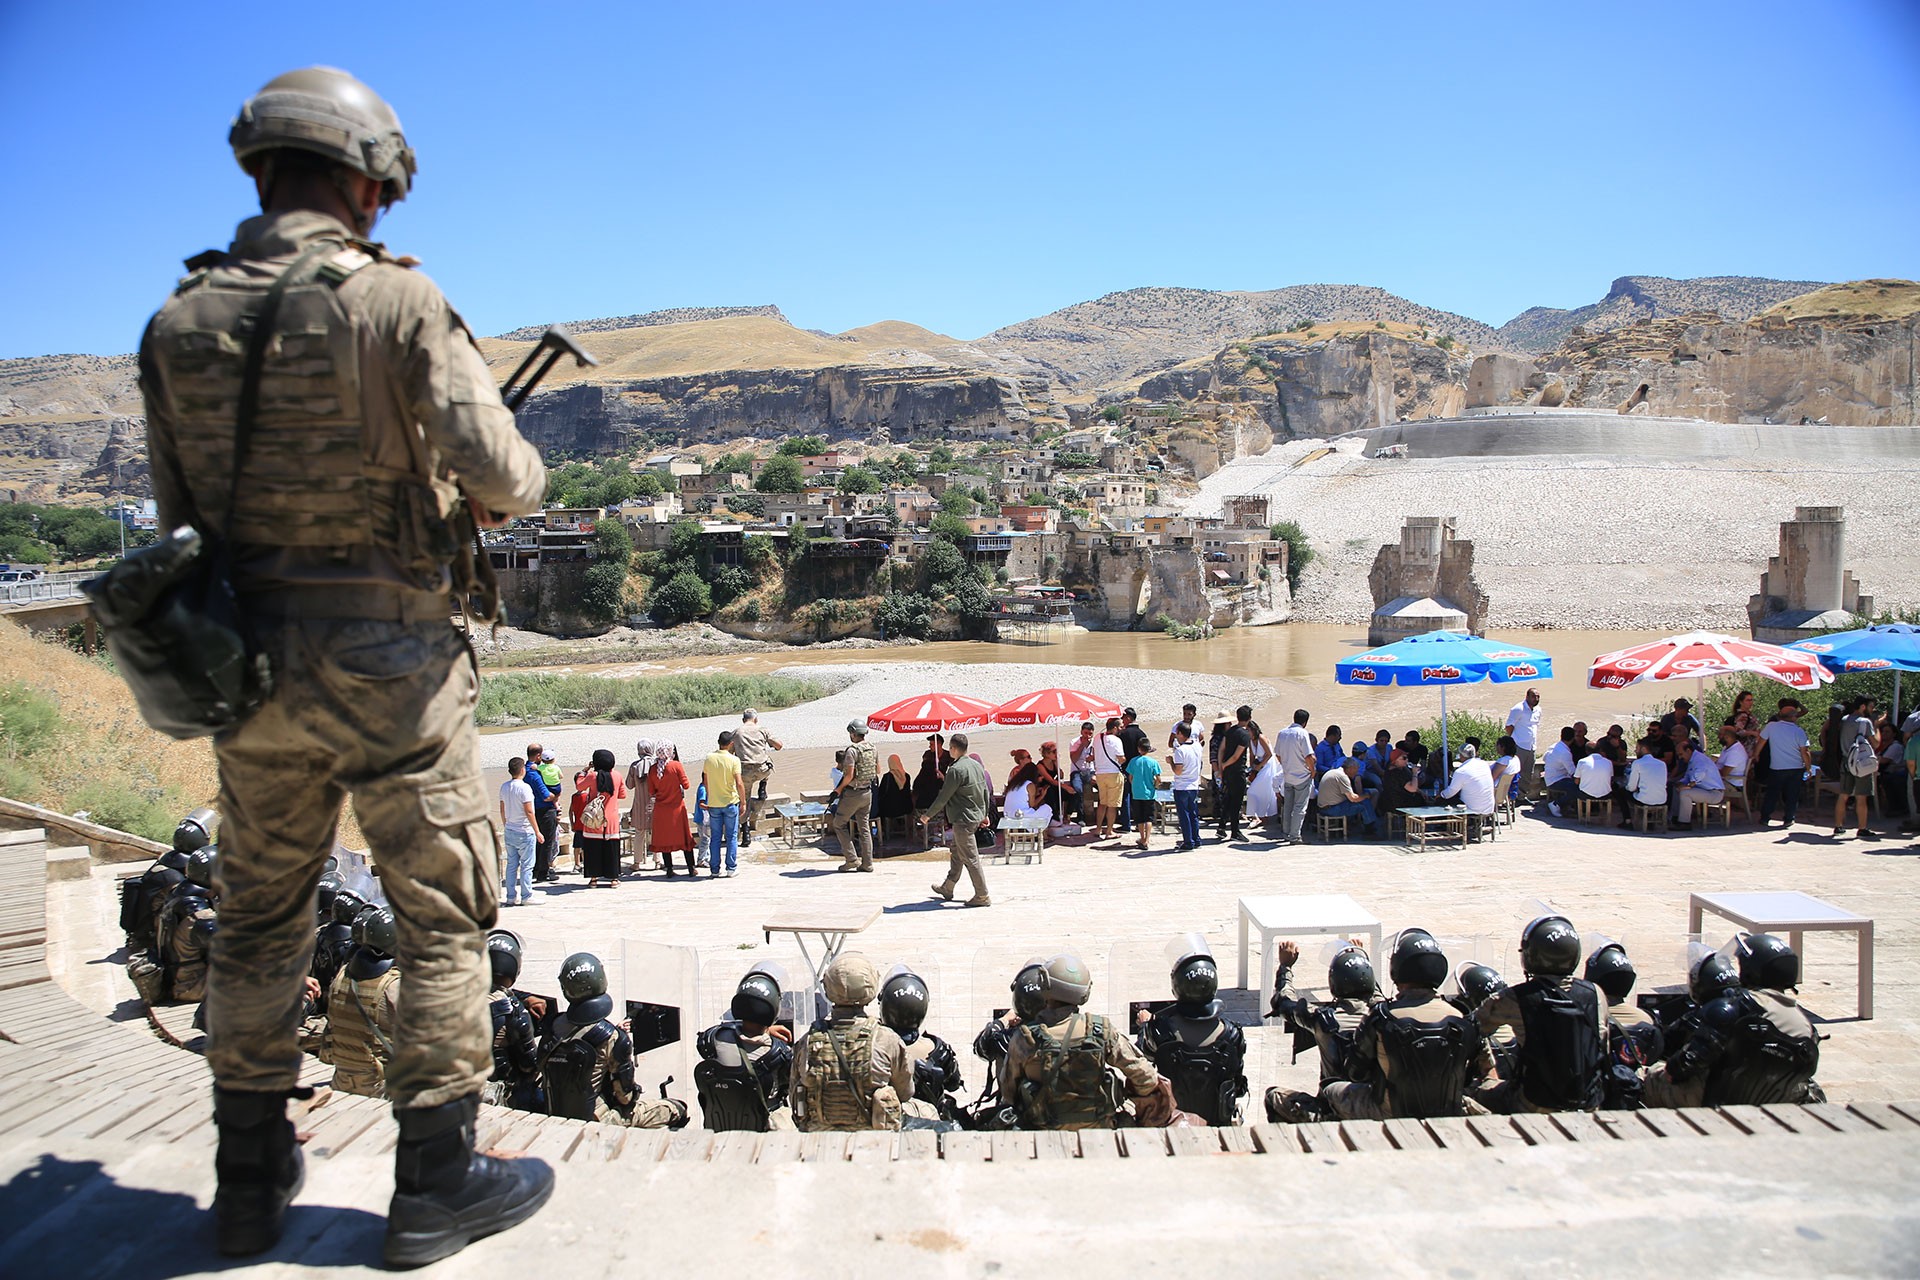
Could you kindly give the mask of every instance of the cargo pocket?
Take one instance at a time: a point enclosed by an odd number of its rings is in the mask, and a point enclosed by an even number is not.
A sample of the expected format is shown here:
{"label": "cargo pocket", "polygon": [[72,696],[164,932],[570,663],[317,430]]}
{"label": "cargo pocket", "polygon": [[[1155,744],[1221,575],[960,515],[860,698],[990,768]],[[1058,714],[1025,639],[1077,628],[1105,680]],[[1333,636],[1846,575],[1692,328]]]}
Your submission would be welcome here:
{"label": "cargo pocket", "polygon": [[498,855],[493,825],[487,818],[485,795],[471,780],[454,779],[427,786],[419,794],[422,817],[430,826],[446,834],[448,845],[458,846],[461,866],[445,868],[445,878],[428,875],[420,877],[433,882],[482,927],[490,927],[497,920],[499,887],[503,859]]}
{"label": "cargo pocket", "polygon": [[427,666],[433,656],[431,646],[414,630],[398,623],[357,620],[340,623],[330,628],[323,650],[327,662],[342,673],[356,679],[380,681],[400,680],[419,675]]}

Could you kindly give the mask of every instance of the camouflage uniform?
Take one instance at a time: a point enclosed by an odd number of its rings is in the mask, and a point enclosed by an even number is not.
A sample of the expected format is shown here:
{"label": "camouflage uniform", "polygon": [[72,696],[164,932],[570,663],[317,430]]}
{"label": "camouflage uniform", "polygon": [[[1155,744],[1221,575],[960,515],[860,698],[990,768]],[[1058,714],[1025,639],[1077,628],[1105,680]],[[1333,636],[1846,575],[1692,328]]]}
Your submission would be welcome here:
{"label": "camouflage uniform", "polygon": [[[1118,1071],[1129,1095],[1141,1099],[1157,1090],[1160,1074],[1139,1048],[1105,1017],[1063,1005],[1052,1005],[1014,1030],[1002,1070],[1002,1096],[1019,1109],[1022,1127],[1068,1129],[1113,1128],[1120,1100],[1111,1088],[1112,1072]],[[1050,1047],[1090,1042],[1096,1037],[1102,1042],[1101,1078],[1098,1082],[1069,1080],[1069,1072],[1049,1068]]]}
{"label": "camouflage uniform", "polygon": [[903,1102],[913,1096],[913,1065],[898,1035],[860,1007],[835,1005],[827,1022],[817,1023],[796,1047],[792,1068],[790,1098],[796,1126],[800,1131],[898,1129]]}
{"label": "camouflage uniform", "polygon": [[331,1087],[342,1092],[372,1097],[389,1097],[389,1077],[394,1053],[400,991],[400,968],[390,963],[377,975],[356,979],[353,963],[338,971],[329,994],[326,1028],[319,1057],[336,1068]]}
{"label": "camouflage uniform", "polygon": [[873,870],[873,844],[870,818],[874,784],[878,778],[878,755],[876,749],[864,741],[857,741],[848,748],[853,758],[847,768],[850,780],[838,796],[833,826],[841,845],[843,860],[842,869]]}
{"label": "camouflage uniform", "polygon": [[[171,1000],[183,1003],[197,1003],[205,997],[209,946],[217,935],[218,919],[214,907],[196,886],[184,885],[170,897],[162,916],[162,931],[159,939],[164,967],[169,977]],[[190,887],[194,893],[182,892]]]}
{"label": "camouflage uniform", "polygon": [[214,945],[208,996],[210,1066],[223,1090],[284,1092],[298,1085],[298,993],[315,941],[308,920],[341,805],[350,792],[398,922],[398,959],[408,974],[406,999],[397,1006],[387,1085],[398,1107],[432,1107],[477,1093],[491,1072],[484,935],[497,916],[494,838],[475,758],[476,667],[450,620],[453,561],[468,553],[452,530],[466,495],[500,515],[537,509],[545,477],[536,452],[519,436],[463,323],[433,284],[320,212],[267,213],[242,223],[228,254],[202,257],[149,325],[139,357],[155,495],[163,528],[191,522],[214,532],[228,498],[247,326],[271,280],[295,261],[306,263],[288,285],[259,384],[259,410],[229,529],[234,583],[275,671],[276,689],[259,712],[215,741],[220,772],[222,929]]}

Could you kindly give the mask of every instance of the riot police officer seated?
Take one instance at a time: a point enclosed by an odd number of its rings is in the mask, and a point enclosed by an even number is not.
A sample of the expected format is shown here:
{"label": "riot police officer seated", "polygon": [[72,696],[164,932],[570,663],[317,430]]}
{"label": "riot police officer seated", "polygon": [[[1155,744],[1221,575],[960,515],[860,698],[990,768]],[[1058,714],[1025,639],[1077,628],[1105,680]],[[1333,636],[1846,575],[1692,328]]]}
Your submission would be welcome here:
{"label": "riot police officer seated", "polygon": [[1689,1004],[1670,1020],[1661,1023],[1664,1059],[1669,1061],[1680,1052],[1698,1026],[1703,1010],[1724,995],[1738,990],[1740,984],[1737,964],[1731,956],[1715,951],[1709,951],[1693,959],[1688,978]]}
{"label": "riot police officer seated", "polygon": [[[1491,966],[1475,963],[1461,965],[1456,975],[1459,992],[1447,998],[1462,1012],[1471,1015],[1489,999],[1505,990],[1507,985],[1503,977]],[[1486,1036],[1486,1043],[1497,1073],[1502,1079],[1512,1075],[1514,1035],[1509,1028],[1499,1027]]]}
{"label": "riot police officer seated", "polygon": [[1493,1063],[1474,1021],[1437,993],[1448,974],[1448,961],[1436,939],[1422,929],[1406,929],[1396,939],[1390,954],[1389,974],[1397,989],[1394,998],[1373,1004],[1355,1033],[1352,1060],[1354,1080],[1328,1083],[1319,1098],[1325,1110],[1340,1119],[1424,1118],[1465,1114],[1471,1107],[1465,1095],[1470,1083],[1491,1073]]}
{"label": "riot police officer seated", "polygon": [[[396,965],[397,930],[392,910],[379,904],[363,907],[352,923],[352,948],[345,963],[339,968],[329,993],[327,1022],[319,1057],[336,1068],[331,1086],[338,1091],[372,1097],[386,1096],[385,1071],[393,1053],[401,972]],[[336,911],[346,896],[344,892],[335,898]]]}
{"label": "riot police officer seated", "polygon": [[532,1111],[544,1110],[538,1089],[538,1037],[532,1013],[513,988],[523,965],[523,945],[520,938],[509,930],[496,928],[487,935],[487,949],[490,971],[489,1013],[492,1027],[492,1074],[482,1092],[482,1101]]}
{"label": "riot police officer seated", "polygon": [[1819,1058],[1819,1036],[1790,991],[1800,980],[1800,958],[1784,941],[1770,934],[1741,934],[1737,940],[1739,984],[1701,1007],[1697,1025],[1681,1049],[1647,1076],[1647,1105],[1662,1107],[1824,1103],[1826,1094],[1814,1080]]}
{"label": "riot police officer seated", "polygon": [[1244,1070],[1247,1041],[1240,1026],[1219,1016],[1217,962],[1203,936],[1191,932],[1174,939],[1167,949],[1174,1003],[1148,1020],[1139,1034],[1138,1046],[1171,1085],[1176,1107],[1213,1125],[1239,1124],[1240,1101],[1249,1092]]}
{"label": "riot police officer seated", "polygon": [[1601,990],[1608,1001],[1608,1067],[1603,1108],[1610,1110],[1636,1109],[1640,1104],[1642,1093],[1641,1073],[1662,1058],[1664,1040],[1658,1023],[1644,1010],[1628,1001],[1638,975],[1622,943],[1602,938],[1588,957],[1583,976]]}
{"label": "riot police officer seated", "polygon": [[1017,971],[1009,986],[1012,1005],[1005,1013],[990,1017],[973,1042],[973,1052],[988,1064],[987,1079],[980,1098],[968,1109],[966,1126],[977,1129],[1010,1128],[1017,1126],[1017,1116],[1001,1093],[1002,1073],[1014,1030],[1025,1021],[1038,1017],[1045,1005],[1045,960],[1037,957],[1030,960]]}
{"label": "riot police officer seated", "polygon": [[1164,1123],[1170,1118],[1161,1100],[1161,1076],[1136,1046],[1103,1016],[1080,1011],[1091,995],[1092,976],[1079,956],[1063,952],[1047,961],[1042,973],[1043,1009],[1013,1030],[1002,1072],[1002,1094],[1016,1108],[1021,1128],[1070,1130],[1114,1127],[1124,1101],[1113,1076],[1117,1075],[1127,1098],[1133,1099],[1141,1123]]}
{"label": "riot police officer seated", "polygon": [[210,844],[216,817],[211,809],[200,808],[192,811],[177,824],[169,848],[141,874],[122,882],[120,925],[126,936],[126,948],[129,954],[143,951],[158,956],[157,918],[170,893],[184,881],[189,856]]}
{"label": "riot police officer seated", "polygon": [[680,1128],[688,1121],[687,1104],[677,1099],[648,1099],[636,1082],[633,1044],[628,1028],[609,1019],[613,1007],[604,966],[597,956],[583,952],[570,955],[562,964],[558,982],[568,1007],[556,1020],[538,1058],[538,1076],[549,1114],[638,1128]]}
{"label": "riot police officer seated", "polygon": [[154,921],[156,948],[150,955],[150,963],[158,968],[157,974],[139,971],[137,958],[130,958],[129,971],[148,1003],[196,1003],[204,998],[210,947],[218,927],[213,885],[216,850],[208,845],[188,855],[181,880],[172,886]]}
{"label": "riot police officer seated", "polygon": [[879,998],[880,1020],[900,1038],[913,1072],[913,1096],[903,1103],[903,1122],[944,1123],[947,1128],[957,1127],[961,1108],[955,1095],[964,1091],[965,1083],[952,1045],[923,1027],[930,1003],[930,992],[923,978],[902,966],[896,966],[883,981]]}
{"label": "riot police officer seated", "polygon": [[1573,976],[1581,961],[1582,940],[1571,922],[1557,914],[1538,917],[1521,932],[1520,952],[1527,980],[1488,999],[1475,1013],[1476,1024],[1484,1034],[1504,1025],[1514,1031],[1513,1076],[1477,1090],[1477,1101],[1496,1113],[1596,1110],[1604,1103],[1608,1037],[1607,1004],[1595,984]]}
{"label": "riot police officer seated", "polygon": [[791,1095],[796,1127],[805,1132],[899,1129],[902,1103],[913,1095],[913,1075],[905,1048],[897,1034],[866,1011],[879,992],[880,974],[864,955],[849,953],[837,957],[821,975],[821,987],[830,1004],[829,1017],[815,1021],[797,1046],[791,1070]]}
{"label": "riot police officer seated", "polygon": [[1310,1036],[1319,1052],[1319,1080],[1314,1092],[1292,1091],[1274,1087],[1265,1092],[1265,1110],[1270,1121],[1296,1123],[1325,1118],[1327,1113],[1319,1101],[1320,1091],[1333,1082],[1354,1080],[1352,1058],[1355,1035],[1371,1006],[1380,998],[1375,973],[1365,950],[1355,943],[1346,944],[1331,959],[1328,970],[1329,1001],[1311,1002],[1292,983],[1292,970],[1301,955],[1297,942],[1282,939],[1277,946],[1278,969],[1268,1017],[1282,1017],[1283,1025],[1297,1036]]}
{"label": "riot police officer seated", "polygon": [[783,976],[777,965],[763,962],[742,977],[730,1004],[731,1018],[699,1033],[695,1046],[702,1060],[694,1067],[694,1080],[706,1130],[715,1131],[764,1131],[793,1128],[787,1100],[793,1051],[783,1029],[776,1026],[782,1000]]}

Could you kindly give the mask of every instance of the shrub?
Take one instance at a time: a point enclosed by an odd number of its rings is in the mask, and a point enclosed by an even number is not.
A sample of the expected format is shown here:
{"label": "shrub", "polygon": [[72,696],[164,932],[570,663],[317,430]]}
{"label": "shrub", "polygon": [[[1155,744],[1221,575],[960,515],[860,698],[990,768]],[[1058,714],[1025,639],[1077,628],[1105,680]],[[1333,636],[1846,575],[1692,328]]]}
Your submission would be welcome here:
{"label": "shrub", "polygon": [[761,492],[798,493],[804,490],[804,472],[798,458],[788,453],[769,460],[754,484],[755,489]]}
{"label": "shrub", "polygon": [[102,779],[84,783],[66,798],[69,811],[86,813],[88,821],[158,841],[169,841],[181,813],[188,807],[188,803],[170,789],[156,784],[137,785],[125,779],[111,781]]}
{"label": "shrub", "polygon": [[996,609],[987,586],[970,571],[953,582],[953,606],[961,621],[964,632],[972,638],[981,638],[991,632]]}
{"label": "shrub", "polygon": [[743,560],[746,567],[757,576],[772,568],[776,560],[774,540],[766,534],[748,534],[743,541]]}
{"label": "shrub", "polygon": [[756,493],[727,493],[725,497],[725,504],[728,510],[762,518],[766,512],[766,501]]}
{"label": "shrub", "polygon": [[751,590],[754,584],[752,575],[742,566],[724,565],[714,569],[709,578],[712,599],[716,607],[721,607]]}
{"label": "shrub", "polygon": [[62,721],[57,705],[49,698],[19,682],[0,687],[0,757],[15,758],[38,754],[47,750],[57,742],[62,729]]}
{"label": "shrub", "polygon": [[628,576],[626,566],[618,563],[600,563],[591,566],[585,573],[580,599],[581,614],[597,623],[611,623],[625,616],[625,590]]}
{"label": "shrub", "polygon": [[1301,575],[1308,564],[1312,562],[1315,554],[1304,531],[1297,522],[1288,520],[1274,523],[1270,528],[1270,536],[1275,540],[1285,543],[1288,548],[1287,578],[1290,592],[1297,591]]}
{"label": "shrub", "polygon": [[924,639],[931,634],[934,602],[926,596],[916,593],[893,593],[885,598],[876,612],[875,620],[883,635],[892,638]]}
{"label": "shrub", "polygon": [[1084,470],[1096,468],[1099,460],[1096,455],[1081,451],[1064,451],[1056,455],[1056,463],[1061,470]]}
{"label": "shrub", "polygon": [[803,435],[783,441],[777,449],[777,456],[797,457],[818,456],[828,452],[828,442],[824,437],[817,435]]}
{"label": "shrub", "polygon": [[964,555],[954,543],[937,535],[929,544],[922,558],[922,569],[929,586],[937,588],[944,587],[971,572]]}
{"label": "shrub", "polygon": [[683,569],[663,581],[656,582],[647,602],[648,613],[659,623],[670,626],[710,614],[714,607],[713,594],[707,583],[691,570]]}
{"label": "shrub", "polygon": [[[1491,761],[1497,759],[1496,742],[1505,732],[1505,722],[1502,718],[1468,711],[1450,710],[1446,719],[1446,739],[1450,753],[1456,757],[1462,743],[1471,737],[1478,739],[1480,756]],[[1350,749],[1354,744],[1371,744],[1374,729],[1385,725],[1364,728],[1360,725],[1345,726],[1342,739]],[[1441,745],[1441,725],[1437,715],[1422,731],[1422,743],[1437,752]]]}
{"label": "shrub", "polygon": [[755,623],[760,621],[762,614],[760,603],[756,600],[750,600],[739,610],[739,616],[744,622]]}
{"label": "shrub", "polygon": [[559,719],[588,720],[628,723],[710,716],[739,711],[742,707],[779,708],[820,697],[826,690],[811,681],[780,676],[748,676],[720,673],[682,674],[626,679],[584,675],[541,673],[489,675],[483,680],[475,715],[478,724],[549,723]]}
{"label": "shrub", "polygon": [[1110,423],[1118,423],[1124,418],[1124,410],[1119,404],[1105,406],[1099,414],[1104,420]]}
{"label": "shrub", "polygon": [[618,565],[624,568],[632,562],[633,544],[631,536],[625,525],[616,519],[603,519],[596,523],[596,537],[593,558],[597,563]]}

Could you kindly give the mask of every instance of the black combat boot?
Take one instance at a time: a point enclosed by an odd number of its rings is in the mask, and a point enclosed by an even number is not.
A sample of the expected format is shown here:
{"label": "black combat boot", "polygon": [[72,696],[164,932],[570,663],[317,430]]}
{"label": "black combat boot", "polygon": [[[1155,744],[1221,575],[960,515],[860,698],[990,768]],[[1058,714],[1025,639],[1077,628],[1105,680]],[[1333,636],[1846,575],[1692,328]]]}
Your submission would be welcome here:
{"label": "black combat boot", "polygon": [[395,1191],[389,1210],[384,1256],[389,1267],[418,1266],[450,1256],[474,1240],[512,1227],[532,1216],[549,1199],[555,1179],[551,1168],[538,1158],[503,1159],[477,1154],[473,1148],[478,1094],[435,1107],[396,1109],[399,1132],[395,1170]]}
{"label": "black combat boot", "polygon": [[281,1238],[284,1210],[304,1184],[304,1164],[293,1126],[284,1113],[288,1098],[311,1098],[311,1088],[283,1092],[245,1092],[215,1088],[214,1105],[218,1139],[216,1158],[217,1185],[214,1208],[219,1253],[229,1256],[254,1255],[273,1248]]}

